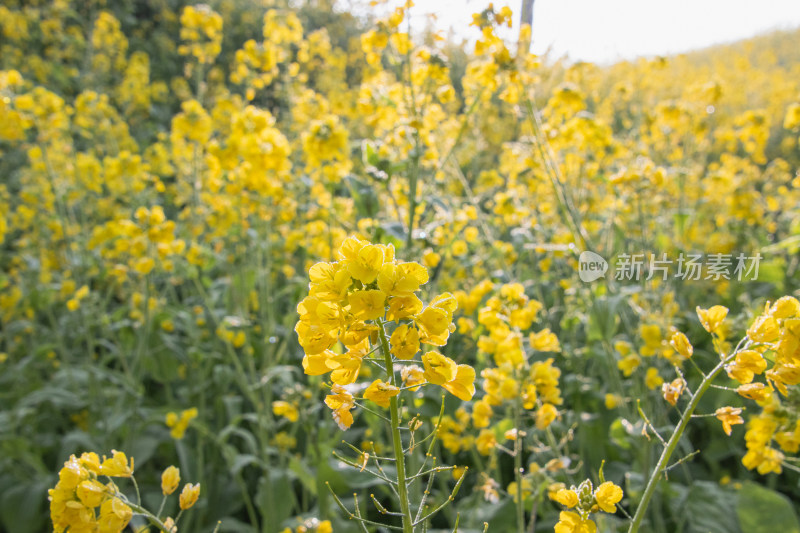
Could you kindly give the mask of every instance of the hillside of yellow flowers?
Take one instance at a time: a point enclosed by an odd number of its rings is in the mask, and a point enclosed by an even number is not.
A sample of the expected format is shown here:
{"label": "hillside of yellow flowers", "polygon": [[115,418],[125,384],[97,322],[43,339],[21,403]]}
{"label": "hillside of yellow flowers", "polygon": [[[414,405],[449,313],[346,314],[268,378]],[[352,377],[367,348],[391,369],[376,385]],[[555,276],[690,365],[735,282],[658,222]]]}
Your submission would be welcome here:
{"label": "hillside of yellow flowers", "polygon": [[604,67],[534,56],[527,51],[532,33],[507,6],[487,4],[472,17],[471,39],[459,44],[410,24],[413,2],[379,2],[381,15],[349,13],[329,0],[212,0],[202,5],[180,0],[4,0],[0,6],[0,530],[11,533],[228,532],[294,533],[405,532],[634,532],[761,533],[800,531],[800,52],[800,29],[677,56],[641,59]]}

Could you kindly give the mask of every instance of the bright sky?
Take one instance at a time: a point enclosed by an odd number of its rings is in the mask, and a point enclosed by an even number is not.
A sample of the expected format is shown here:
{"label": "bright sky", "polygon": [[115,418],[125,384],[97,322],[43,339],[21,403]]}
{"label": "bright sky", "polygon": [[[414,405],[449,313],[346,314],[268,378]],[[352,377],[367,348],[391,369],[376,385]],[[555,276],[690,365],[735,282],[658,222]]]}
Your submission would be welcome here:
{"label": "bright sky", "polygon": [[[534,0],[533,51],[540,54],[550,48],[557,57],[568,55],[571,59],[605,63],[647,55],[663,55],[681,52],[749,37],[774,29],[788,29],[800,26],[800,0]],[[444,30],[453,27],[458,37],[472,38],[476,29],[468,27],[472,13],[484,9],[490,0],[417,0],[413,11],[421,18],[422,13],[436,13],[437,27]],[[514,24],[518,23],[521,0],[494,0],[495,7],[509,5],[514,11]]]}

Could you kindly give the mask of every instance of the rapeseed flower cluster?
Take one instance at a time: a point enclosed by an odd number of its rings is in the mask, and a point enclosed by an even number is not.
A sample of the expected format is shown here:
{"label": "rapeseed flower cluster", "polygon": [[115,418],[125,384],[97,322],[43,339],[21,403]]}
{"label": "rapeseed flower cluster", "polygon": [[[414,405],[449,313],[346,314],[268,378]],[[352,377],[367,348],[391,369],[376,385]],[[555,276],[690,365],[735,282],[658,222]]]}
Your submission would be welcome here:
{"label": "rapeseed flower cluster", "polygon": [[[141,515],[164,531],[174,533],[181,515],[174,519],[168,516],[163,520],[127,498],[111,478],[134,478],[134,459],[129,461],[125,453],[112,449],[112,457],[100,459],[95,452],[85,452],[78,458],[71,456],[59,473],[59,480],[55,487],[49,490],[50,514],[55,532],[118,533],[126,528],[134,515]],[[161,473],[161,487],[164,500],[176,491],[181,481],[179,468],[170,466]],[[200,495],[200,484],[186,483],[179,496],[179,507],[182,513],[194,506]],[[100,481],[101,477],[108,478],[108,482],[104,484]]]}
{"label": "rapeseed flower cluster", "polygon": [[71,456],[59,473],[59,480],[55,487],[49,490],[50,510],[54,532],[59,533],[69,530],[84,533],[119,533],[130,523],[133,512],[112,480],[105,485],[97,479],[101,476],[130,478],[133,474],[133,458],[129,463],[125,454],[114,450],[111,458],[104,457],[102,462],[96,453],[90,452],[82,454],[80,458]]}
{"label": "rapeseed flower cluster", "polygon": [[606,481],[594,488],[590,480],[586,480],[579,485],[560,489],[551,495],[552,499],[570,510],[560,512],[559,522],[555,525],[555,533],[594,533],[598,530],[596,524],[590,517],[591,513],[603,512],[608,513],[616,513],[617,505],[623,498],[623,492],[621,488],[612,482]]}
{"label": "rapeseed flower cluster", "polygon": [[[429,278],[426,268],[415,262],[403,262],[396,259],[393,245],[374,244],[356,237],[347,237],[337,252],[338,261],[317,263],[309,269],[309,294],[298,306],[299,321],[294,329],[304,350],[303,369],[307,375],[330,375],[332,393],[325,400],[340,428],[347,429],[352,425],[356,398],[352,391],[364,364],[380,345],[378,337],[390,335],[386,341],[389,352],[385,356],[402,365],[402,373],[392,375],[388,382],[376,378],[363,391],[363,398],[385,408],[389,406],[389,401],[404,389],[426,385],[438,385],[462,400],[470,400],[474,394],[475,371],[471,366],[459,363],[433,349],[422,353],[417,365],[416,355],[426,346],[443,347],[454,328],[453,317],[458,302],[450,293],[435,296],[426,306],[416,294]],[[390,332],[384,329],[390,324],[395,326]]]}
{"label": "rapeseed flower cluster", "polygon": [[[483,397],[472,405],[472,423],[476,429],[488,428],[495,409],[502,411],[504,405],[518,404],[521,409],[531,414],[538,429],[546,429],[558,417],[558,407],[563,403],[559,386],[560,370],[554,365],[554,358],[538,359],[537,354],[558,353],[561,349],[557,336],[547,328],[525,334],[531,328],[544,304],[528,297],[522,284],[512,283],[496,286],[488,281],[483,281],[468,293],[459,290],[456,294],[465,312],[477,312],[477,322],[480,326],[476,347],[490,358],[494,364],[481,371]],[[483,429],[477,441],[482,454],[492,447],[483,445],[491,441],[492,432]],[[464,317],[459,319],[459,325],[467,333],[475,331],[473,319]]]}
{"label": "rapeseed flower cluster", "polygon": [[[793,398],[800,380],[800,302],[792,296],[785,296],[766,306],[763,313],[755,318],[747,333],[749,348],[737,352],[733,361],[725,366],[728,376],[740,384],[736,389],[739,395],[754,401],[762,411],[748,420],[745,440],[747,451],[742,460],[745,467],[756,470],[761,474],[781,472],[785,454],[796,454],[800,448],[800,416]],[[740,416],[736,422],[744,423]],[[735,417],[740,413],[729,413]]]}

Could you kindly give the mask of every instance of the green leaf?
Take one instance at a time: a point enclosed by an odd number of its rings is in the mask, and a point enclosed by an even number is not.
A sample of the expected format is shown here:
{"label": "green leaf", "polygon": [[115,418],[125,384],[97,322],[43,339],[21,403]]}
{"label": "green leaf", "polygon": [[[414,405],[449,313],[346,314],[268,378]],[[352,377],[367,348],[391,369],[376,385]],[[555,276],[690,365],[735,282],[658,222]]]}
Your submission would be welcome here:
{"label": "green leaf", "polygon": [[[0,523],[6,531],[12,531],[20,533],[30,533],[45,530],[45,521],[49,514],[44,508],[47,497],[48,482],[44,480],[38,480],[30,483],[15,484],[10,488],[4,489],[0,502]],[[10,480],[6,477],[0,485],[8,488],[6,482]]]}
{"label": "green leaf", "polygon": [[772,245],[762,248],[762,251],[769,253],[775,253],[785,249],[791,254],[795,254],[800,248],[800,235],[794,235]]}
{"label": "green leaf", "polygon": [[613,338],[617,331],[619,324],[619,308],[627,294],[622,293],[611,297],[601,296],[594,300],[591,306],[591,313],[589,319],[589,325],[588,334],[589,340],[609,340]]}
{"label": "green leaf", "polygon": [[785,260],[780,256],[773,256],[766,260],[761,262],[758,269],[758,276],[752,281],[769,282],[779,284],[783,281],[786,274],[786,267]]}
{"label": "green leaf", "polygon": [[388,235],[402,242],[406,237],[406,231],[404,227],[401,223],[397,222],[387,222],[381,225],[381,229]]}
{"label": "green leaf", "polygon": [[497,503],[493,503],[484,501],[480,492],[476,492],[471,496],[459,502],[459,511],[462,512],[462,520],[466,523],[470,523],[481,524],[485,522],[489,523],[489,531],[514,531],[516,523],[515,506],[512,498],[508,497]]}
{"label": "green leaf", "polygon": [[149,461],[156,453],[157,448],[161,444],[161,440],[156,432],[151,432],[149,433],[139,434],[134,438],[129,446],[129,451],[128,453],[136,459],[136,465],[143,465]]}
{"label": "green leaf", "polygon": [[71,391],[54,386],[47,386],[29,394],[19,402],[18,409],[33,407],[38,409],[43,404],[50,404],[65,411],[76,410],[83,408],[86,404],[86,400],[79,395]]}
{"label": "green leaf", "polygon": [[231,471],[234,475],[239,473],[242,469],[249,465],[255,465],[262,468],[262,464],[258,457],[248,454],[236,455],[230,468]]}
{"label": "green leaf", "polygon": [[378,166],[380,159],[378,154],[372,142],[365,140],[362,143],[362,157],[365,164],[366,165]]}
{"label": "green leaf", "polygon": [[611,442],[624,449],[630,449],[631,445],[629,435],[624,426],[623,420],[621,418],[617,418],[612,423],[609,429],[609,437]]}
{"label": "green leaf", "polygon": [[266,522],[269,531],[277,532],[281,523],[292,515],[293,508],[292,489],[288,474],[284,469],[272,469],[260,479],[255,500],[263,516],[268,518]]}
{"label": "green leaf", "polygon": [[741,533],[737,517],[737,508],[736,495],[730,490],[721,487],[715,482],[699,481],[692,484],[686,502],[684,512],[687,522],[685,532],[690,533]]}
{"label": "green leaf", "polygon": [[294,456],[290,459],[289,468],[297,477],[303,485],[313,496],[317,497],[317,490],[316,477],[312,474],[312,470],[306,462],[300,458]]}
{"label": "green leaf", "polygon": [[797,515],[790,501],[784,495],[753,482],[745,482],[738,494],[738,504],[736,508],[742,531],[750,533],[770,533],[778,531],[782,533],[800,533],[800,523]]}

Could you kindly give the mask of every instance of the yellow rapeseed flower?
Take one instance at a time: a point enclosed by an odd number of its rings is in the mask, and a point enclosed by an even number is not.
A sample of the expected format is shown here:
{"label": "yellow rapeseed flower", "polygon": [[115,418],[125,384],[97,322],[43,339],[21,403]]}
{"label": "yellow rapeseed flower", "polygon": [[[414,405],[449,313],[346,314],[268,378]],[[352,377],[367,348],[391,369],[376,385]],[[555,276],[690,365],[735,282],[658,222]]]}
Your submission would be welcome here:
{"label": "yellow rapeseed flower", "polygon": [[399,394],[400,390],[396,387],[379,379],[377,379],[370,384],[364,393],[364,397],[382,407],[387,408],[389,407],[391,398]]}
{"label": "yellow rapeseed flower", "polygon": [[716,305],[708,309],[703,309],[698,306],[696,310],[701,323],[708,333],[715,333],[727,316],[729,309],[720,305]]}
{"label": "yellow rapeseed flower", "polygon": [[165,496],[173,493],[177,488],[180,482],[180,472],[178,468],[174,466],[170,466],[163,471],[161,479],[162,479],[161,484],[162,491]]}
{"label": "yellow rapeseed flower", "polygon": [[596,525],[591,519],[585,518],[576,513],[568,511],[562,511],[559,516],[559,521],[555,526],[554,533],[596,533],[597,530]]}
{"label": "yellow rapeseed flower", "polygon": [[607,513],[612,513],[616,512],[616,504],[620,502],[623,496],[623,492],[621,488],[613,483],[614,482],[607,481],[598,486],[594,494],[597,505],[599,506],[601,510]]}
{"label": "yellow rapeseed flower", "polygon": [[200,491],[200,484],[193,484],[187,483],[182,490],[179,499],[179,504],[181,509],[184,510],[191,508],[195,504],[199,497]]}

